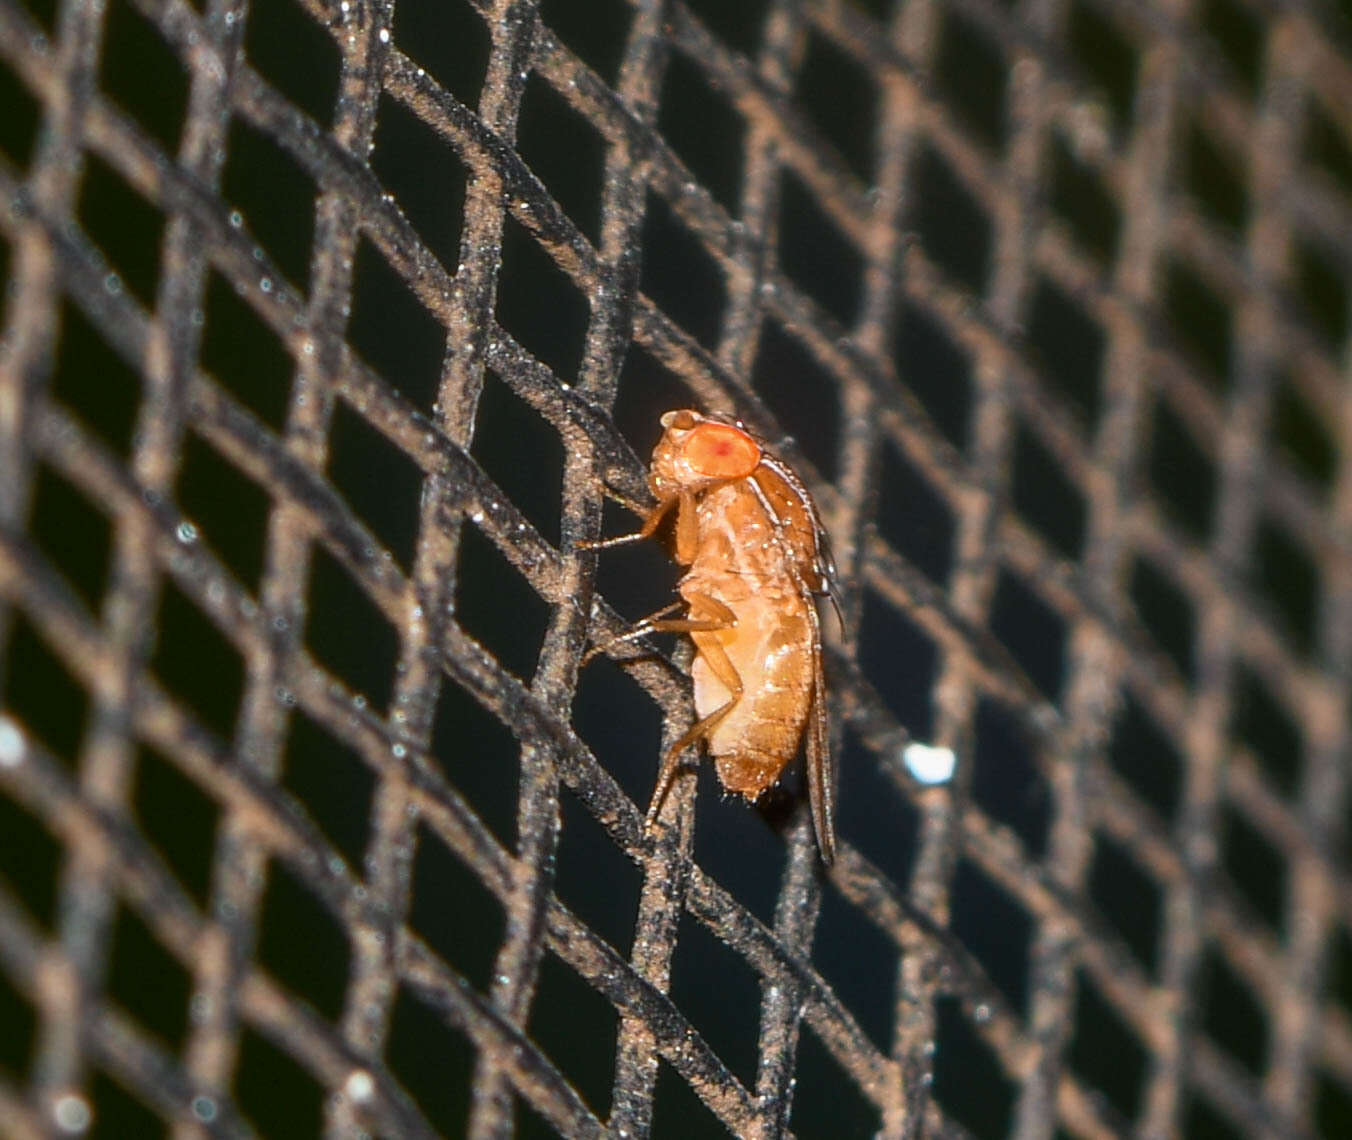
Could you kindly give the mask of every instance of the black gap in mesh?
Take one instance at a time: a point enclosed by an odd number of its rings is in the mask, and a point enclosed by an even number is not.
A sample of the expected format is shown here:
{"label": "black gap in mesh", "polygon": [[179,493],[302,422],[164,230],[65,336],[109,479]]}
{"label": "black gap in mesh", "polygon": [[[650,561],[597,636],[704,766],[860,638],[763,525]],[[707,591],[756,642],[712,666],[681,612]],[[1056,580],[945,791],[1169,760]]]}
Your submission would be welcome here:
{"label": "black gap in mesh", "polygon": [[688,0],[687,7],[717,36],[725,40],[730,47],[754,59],[761,45],[761,37],[770,0],[748,0],[735,4],[729,4],[724,0]]}
{"label": "black gap in mesh", "polygon": [[1031,944],[1035,928],[1032,918],[1020,903],[1008,894],[968,859],[959,859],[953,879],[950,900],[950,929],[965,948],[973,954],[990,979],[1008,1001],[1016,1016],[1021,1019],[1027,1017],[1029,998],[1029,972]]}
{"label": "black gap in mesh", "polygon": [[1199,24],[1212,40],[1232,69],[1243,93],[1251,98],[1257,96],[1262,80],[1262,68],[1264,49],[1264,30],[1259,16],[1250,7],[1235,0],[1206,0],[1198,16]]}
{"label": "black gap in mesh", "polygon": [[1043,601],[1031,587],[1008,569],[1002,569],[998,577],[989,617],[989,628],[1005,645],[1041,692],[1051,701],[1059,700],[1065,670],[1064,649],[1066,637],[1066,621]]}
{"label": "black gap in mesh", "polygon": [[[0,969],[0,1023],[6,1027],[6,1032],[0,1035],[0,1071],[11,1083],[22,1084],[28,1080],[38,1024],[38,1011],[31,1001],[14,986],[5,972]],[[4,811],[4,800],[0,800],[0,814]]]}
{"label": "black gap in mesh", "polygon": [[366,238],[360,239],[354,261],[351,308],[348,319],[347,336],[352,346],[382,377],[391,388],[404,394],[423,412],[432,412],[437,395],[446,343],[446,330],[415,296],[408,285]]}
{"label": "black gap in mesh", "polygon": [[51,395],[76,414],[103,444],[123,456],[129,455],[141,391],[140,377],[112,348],[102,335],[70,301],[61,304],[59,343],[51,386]]}
{"label": "black gap in mesh", "polygon": [[1254,587],[1275,612],[1296,650],[1304,656],[1311,655],[1316,647],[1321,590],[1319,573],[1313,560],[1274,516],[1265,513],[1259,522],[1252,552]]}
{"label": "black gap in mesh", "polygon": [[188,102],[188,78],[177,55],[159,33],[158,29],[138,12],[128,0],[112,0],[107,9],[99,77],[100,87],[171,155],[177,151]]}
{"label": "black gap in mesh", "polygon": [[412,872],[413,884],[408,926],[449,966],[479,990],[487,992],[491,985],[495,959],[506,925],[502,903],[432,828],[423,822],[418,828]]}
{"label": "black gap in mesh", "polygon": [[78,222],[106,258],[112,276],[105,280],[105,289],[116,292],[125,286],[147,307],[153,307],[159,274],[160,249],[165,223],[164,213],[139,193],[111,166],[95,155],[87,152],[77,207]]}
{"label": "black gap in mesh", "polygon": [[879,93],[875,82],[867,70],[818,31],[809,30],[806,54],[795,78],[794,97],[805,109],[809,117],[843,156],[851,169],[865,182],[872,182],[875,175],[875,133],[877,129]]}
{"label": "black gap in mesh", "polygon": [[[699,793],[695,838],[695,854],[700,866],[766,925],[772,925],[785,861],[785,843],[775,828],[793,800],[783,785],[772,789],[752,808],[743,797],[723,791],[711,759],[702,751],[697,762]],[[651,795],[661,754],[660,750],[650,755],[646,792]],[[781,778],[784,782],[797,784],[800,760],[793,760]],[[637,800],[640,807],[646,806],[646,799]]]}
{"label": "black gap in mesh", "polygon": [[195,528],[198,536],[247,590],[257,593],[264,565],[265,548],[271,499],[264,489],[227,460],[198,434],[189,430],[181,442],[181,461],[176,482],[175,496],[181,509]]}
{"label": "black gap in mesh", "polygon": [[1248,220],[1249,204],[1242,163],[1214,133],[1210,132],[1198,121],[1192,121],[1184,134],[1180,156],[1182,181],[1185,187],[1208,215],[1237,236],[1242,235]]}
{"label": "black gap in mesh", "polygon": [[692,1140],[727,1140],[728,1130],[678,1073],[664,1060],[659,1060],[657,1077],[653,1097],[653,1134],[658,1137],[666,1136],[685,1138]]}
{"label": "black gap in mesh", "polygon": [[751,382],[775,415],[778,424],[786,430],[823,478],[833,481],[837,475],[841,415],[836,378],[814,358],[804,343],[791,335],[776,322],[768,320],[763,323]]}
{"label": "black gap in mesh", "polygon": [[890,441],[884,441],[880,451],[878,478],[878,505],[876,522],[880,535],[896,550],[940,587],[946,586],[953,564],[953,545],[956,523],[952,507]]}
{"label": "black gap in mesh", "polygon": [[[624,617],[635,621],[677,600],[675,590],[680,571],[674,560],[671,530],[675,520],[667,520],[659,528],[653,541],[638,542],[601,552],[598,559],[596,585],[598,592]],[[608,505],[603,515],[602,534],[621,535],[635,532],[640,524],[633,514],[615,505]]]}
{"label": "black gap in mesh", "polygon": [[239,652],[218,630],[202,611],[175,583],[166,581],[162,587],[159,609],[153,623],[157,638],[150,666],[165,689],[186,706],[186,710],[206,729],[227,745],[232,740],[244,679],[244,662]]}
{"label": "black gap in mesh", "polygon": [[1039,859],[1045,854],[1052,814],[1051,791],[1044,776],[1037,766],[1025,733],[1014,712],[996,701],[984,698],[977,707],[971,792],[974,800],[988,815],[1013,829],[1024,843],[1031,858]]}
{"label": "black gap in mesh", "polygon": [[358,877],[362,874],[375,786],[375,776],[361,755],[300,711],[292,711],[284,748],[282,784],[295,796],[303,810],[341,854]]}
{"label": "black gap in mesh", "polygon": [[0,705],[7,727],[21,728],[27,738],[22,746],[38,745],[74,776],[80,768],[80,748],[88,715],[89,698],[79,683],[23,613],[15,612],[11,619],[8,639],[0,660]]}
{"label": "black gap in mesh", "polygon": [[199,355],[200,365],[217,379],[226,390],[269,427],[280,433],[285,424],[289,400],[293,361],[283,342],[222,276],[212,270],[207,282],[203,337]]}
{"label": "black gap in mesh", "polygon": [[909,885],[917,856],[920,833],[920,814],[873,754],[851,732],[846,732],[837,760],[838,771],[837,814],[838,828],[890,881],[898,891],[904,891]]}
{"label": "black gap in mesh", "polygon": [[1302,475],[1313,482],[1319,491],[1327,495],[1332,491],[1340,463],[1338,446],[1329,429],[1328,418],[1306,400],[1289,374],[1279,380],[1273,397],[1271,427],[1279,453]]}
{"label": "black gap in mesh", "polygon": [[757,975],[740,954],[724,944],[688,914],[682,912],[671,967],[670,998],[729,1069],[746,1087],[754,1089],[758,1062],[757,1033],[760,1008],[760,988]]}
{"label": "black gap in mesh", "polygon": [[1242,1132],[1203,1095],[1194,1089],[1189,1089],[1185,1098],[1182,1116],[1182,1140],[1242,1140],[1246,1133]]}
{"label": "black gap in mesh", "polygon": [[1345,254],[1334,254],[1310,239],[1298,237],[1294,244],[1293,256],[1295,276],[1294,285],[1305,312],[1315,328],[1328,342],[1333,351],[1337,352],[1347,339],[1349,327],[1349,309],[1352,304]]}
{"label": "black gap in mesh", "polygon": [[240,1034],[240,1043],[233,1084],[234,1099],[241,1112],[260,1134],[267,1137],[308,1137],[321,1135],[324,1090],[315,1077],[277,1044],[252,1027],[245,1025]]}
{"label": "black gap in mesh", "polygon": [[1225,801],[1221,810],[1220,845],[1221,864],[1243,898],[1280,938],[1284,933],[1287,905],[1287,878],[1289,870],[1284,854],[1231,802]]}
{"label": "black gap in mesh", "polygon": [[1123,1016],[1107,999],[1085,970],[1079,970],[1076,976],[1076,997],[1073,1018],[1073,1030],[1066,1054],[1069,1066],[1084,1080],[1098,1089],[1126,1123],[1133,1121],[1139,1109],[1147,1071],[1148,1051]]}
{"label": "black gap in mesh", "polygon": [[1113,768],[1141,797],[1157,811],[1166,823],[1172,823],[1180,806],[1184,776],[1184,762],[1167,731],[1153,719],[1148,711],[1132,694],[1128,693],[1114,725],[1108,755]]}
{"label": "black gap in mesh", "polygon": [[314,205],[318,189],[309,172],[272,137],[239,118],[232,119],[226,142],[226,160],[222,173],[222,193],[233,208],[231,223],[246,229],[287,280],[304,293],[308,287],[314,236]]}
{"label": "black gap in mesh", "polygon": [[606,142],[587,118],[572,108],[567,101],[536,73],[527,82],[518,116],[516,150],[567,214],[594,245],[599,245]]}
{"label": "black gap in mesh", "polygon": [[548,623],[549,607],[502,555],[495,546],[474,527],[467,526],[462,530],[457,575],[456,606],[457,617],[466,630],[490,651],[504,668],[526,681],[533,675]]}
{"label": "black gap in mesh", "polygon": [[1345,1014],[1352,1013],[1352,935],[1346,926],[1340,924],[1335,927],[1329,937],[1325,965],[1326,994],[1341,1005]]}
{"label": "black gap in mesh", "polygon": [[518,756],[521,749],[508,727],[450,678],[442,678],[431,734],[431,760],[505,848],[511,848],[516,839],[516,784],[519,772]]}
{"label": "black gap in mesh", "polygon": [[[880,1053],[887,1054],[891,1049],[899,954],[895,943],[857,908],[829,885],[822,893],[819,921],[823,930],[831,931],[833,936],[819,940],[813,950],[813,962]],[[830,1087],[834,1091],[843,1087],[838,1078]]]}
{"label": "black gap in mesh", "polygon": [[564,455],[563,443],[556,429],[521,399],[492,372],[485,372],[476,414],[472,453],[495,483],[547,541],[559,544]]}
{"label": "black gap in mesh", "polygon": [[605,830],[569,789],[560,791],[561,828],[555,855],[555,894],[580,920],[623,955],[628,955],[638,913],[640,892],[642,888],[642,870],[614,844]]}
{"label": "black gap in mesh", "polygon": [[55,934],[58,876],[65,857],[64,848],[43,822],[6,795],[0,795],[0,875],[7,888],[43,931]]}
{"label": "black gap in mesh", "polygon": [[633,16],[631,7],[622,0],[587,0],[587,4],[579,5],[569,0],[540,0],[540,19],[607,83],[613,85],[617,82],[626,42]]}
{"label": "black gap in mesh", "polygon": [[633,802],[645,810],[654,788],[661,757],[662,712],[624,670],[604,657],[597,657],[580,674],[573,703],[571,720],[575,730],[603,768],[613,776]]}
{"label": "black gap in mesh", "polygon": [[1320,1136],[1326,1140],[1335,1140],[1352,1134],[1352,1091],[1326,1069],[1316,1071],[1314,1093],[1314,1117]]}
{"label": "black gap in mesh", "polygon": [[38,464],[28,522],[28,531],[43,554],[74,589],[92,615],[98,615],[107,583],[112,537],[112,525],[107,517],[83,491],[47,464]]}
{"label": "black gap in mesh", "polygon": [[845,326],[853,325],[864,293],[864,257],[822,209],[797,175],[786,169],[779,175],[779,265],[793,283]]}
{"label": "black gap in mesh", "polygon": [[1304,145],[1304,158],[1341,185],[1343,191],[1352,191],[1352,141],[1312,96],[1307,103]]}
{"label": "black gap in mesh", "polygon": [[5,114],[0,117],[0,151],[21,172],[26,168],[32,156],[39,123],[39,104],[13,71],[0,62],[0,104],[6,108]]}
{"label": "black gap in mesh", "polygon": [[1057,552],[1072,560],[1079,559],[1083,546],[1088,508],[1084,495],[1063,469],[1052,451],[1043,445],[1030,424],[1022,417],[1017,417],[1012,466],[1012,496],[1014,508]]}
{"label": "black gap in mesh", "polygon": [[1047,174],[1051,208],[1068,227],[1076,242],[1105,268],[1115,262],[1122,223],[1122,212],[1101,172],[1091,163],[1081,160],[1061,132],[1052,132],[1050,143]]}
{"label": "black gap in mesh", "polygon": [[659,132],[706,190],[732,215],[738,214],[742,185],[746,122],[727,96],[695,61],[678,52],[672,52],[665,69],[657,122]]}
{"label": "black gap in mesh", "polygon": [[1065,291],[1046,277],[1039,277],[1028,309],[1025,331],[1026,343],[1030,348],[1040,376],[1058,396],[1069,401],[1082,416],[1090,434],[1096,429],[1102,408],[1102,368],[1107,345],[1107,335],[1094,318]]}
{"label": "black gap in mesh", "polygon": [[1298,790],[1303,772],[1303,740],[1299,726],[1256,672],[1241,664],[1236,667],[1232,702],[1232,733],[1250,749],[1273,786],[1285,796],[1294,797]]}
{"label": "black gap in mesh", "polygon": [[972,363],[968,351],[957,342],[937,316],[917,304],[907,301],[902,305],[894,336],[893,349],[896,368],[902,383],[916,395],[939,429],[955,447],[962,449],[967,446],[973,399]]}
{"label": "black gap in mesh", "polygon": [[48,35],[54,34],[56,30],[57,0],[20,0],[22,6],[40,25],[44,32]]}
{"label": "black gap in mesh", "polygon": [[157,751],[142,744],[137,751],[131,801],[138,827],[171,872],[199,907],[205,910],[210,893],[216,830],[222,813],[219,805],[199,789],[196,783]]}
{"label": "black gap in mesh", "polygon": [[789,1125],[795,1135],[805,1137],[817,1136],[864,1137],[878,1134],[882,1123],[877,1107],[865,1098],[855,1082],[845,1078],[834,1058],[806,1026],[799,1035],[793,1091],[793,1105]]}
{"label": "black gap in mesh", "polygon": [[140,1140],[155,1140],[168,1135],[167,1124],[141,1099],[130,1091],[126,1086],[99,1069],[93,1075],[90,1085],[89,1105],[92,1118],[90,1129],[84,1134],[94,1140],[120,1140],[127,1137],[136,1137]]}
{"label": "black gap in mesh", "polygon": [[356,515],[393,556],[397,564],[407,573],[412,568],[418,534],[423,473],[416,463],[342,399],[335,401],[330,429],[327,476]]}
{"label": "black gap in mesh", "polygon": [[1160,936],[1163,928],[1164,888],[1132,856],[1129,849],[1097,831],[1088,880],[1088,894],[1098,910],[1129,949],[1147,974],[1154,975],[1159,965]]}
{"label": "black gap in mesh", "polygon": [[[459,262],[462,218],[469,175],[466,166],[448,141],[408,108],[386,95],[379,102],[370,164],[375,173],[428,248],[448,272],[455,273]],[[452,9],[449,5],[396,7],[396,21],[408,7]]]}
{"label": "black gap in mesh", "polygon": [[912,162],[910,184],[907,191],[909,206],[905,228],[915,231],[925,252],[963,287],[975,294],[983,294],[989,270],[994,238],[992,221],[976,197],[966,187],[935,145],[925,140],[918,148]]}
{"label": "black gap in mesh", "polygon": [[1199,542],[1205,543],[1211,534],[1218,491],[1219,478],[1214,458],[1195,437],[1184,419],[1174,411],[1164,394],[1157,394],[1152,404],[1151,433],[1147,455],[1147,475],[1157,502],[1166,514]]}
{"label": "black gap in mesh", "polygon": [[1228,392],[1231,386],[1232,334],[1232,315],[1227,303],[1205,282],[1195,269],[1177,257],[1171,257],[1164,266],[1161,295],[1164,315],[1172,332],[1197,368],[1197,374],[1219,392]]}
{"label": "black gap in mesh", "polygon": [[1138,45],[1091,0],[1074,0],[1067,19],[1066,32],[1069,49],[1077,64],[1087,73],[1090,83],[1099,89],[1111,111],[1114,129],[1119,134],[1125,134],[1133,119],[1140,54]]}
{"label": "black gap in mesh", "polygon": [[589,313],[588,301],[576,284],[567,277],[540,247],[530,233],[509,217],[504,223],[496,312],[497,319],[510,334],[565,382],[573,382],[582,356]]}
{"label": "black gap in mesh", "polygon": [[648,192],[641,238],[642,261],[640,287],[665,314],[707,348],[716,348],[726,302],[726,281],[722,268],[657,193]]}
{"label": "black gap in mesh", "polygon": [[1202,1030],[1223,1050],[1255,1077],[1261,1078],[1266,1064],[1269,1030],[1261,1002],[1230,966],[1220,948],[1211,943],[1204,953],[1200,964],[1197,982],[1199,1015]]}
{"label": "black gap in mesh", "polygon": [[411,1095],[432,1127],[445,1136],[464,1135],[470,1103],[471,1078],[476,1052],[470,1040],[449,1022],[445,1013],[432,1007],[406,987],[401,985],[393,1002],[388,1041],[385,1050],[385,1061],[395,1079]]}
{"label": "black gap in mesh", "polygon": [[322,547],[312,545],[305,642],[317,661],[355,693],[354,702],[362,706],[368,703],[378,712],[384,712],[390,700],[398,651],[398,636],[396,630],[354,579],[349,571]]}
{"label": "black gap in mesh", "polygon": [[477,106],[492,46],[490,33],[483,19],[468,0],[450,0],[444,3],[407,3],[394,5],[392,33],[396,44],[457,99],[471,109]]}
{"label": "black gap in mesh", "polygon": [[554,1063],[591,1109],[603,1120],[609,1113],[618,1023],[617,1011],[606,999],[553,954],[546,952],[540,964],[537,986],[526,1030],[528,1035]]}
{"label": "black gap in mesh", "polygon": [[955,8],[942,9],[934,67],[934,81],[939,95],[957,119],[973,133],[980,142],[997,154],[1003,150],[1007,123],[1006,92],[1008,65],[1000,45],[991,41],[975,22],[966,18]]}
{"label": "black gap in mesh", "polygon": [[696,402],[691,390],[682,379],[637,345],[630,345],[619,378],[619,386],[613,413],[615,423],[621,434],[633,447],[640,462],[647,466],[654,447],[662,435],[660,417],[665,411],[694,407]]}
{"label": "black gap in mesh", "polygon": [[178,1054],[184,1043],[189,1023],[188,1012],[193,986],[192,973],[158,939],[138,914],[124,902],[118,905],[111,929],[108,966],[104,982],[106,995],[152,1035],[172,1054]]}
{"label": "black gap in mesh", "polygon": [[[978,1140],[996,1140],[1007,1135],[1014,1115],[1015,1085],[1005,1074],[994,1051],[977,1033],[955,998],[943,997],[935,1002],[935,1048],[933,1056],[933,1095],[945,1113],[963,1125]],[[972,1095],[977,1088],[982,1095]]]}
{"label": "black gap in mesh", "polygon": [[865,676],[874,686],[895,717],[915,740],[929,740],[932,730],[931,687],[936,676],[938,651],[930,637],[871,590],[866,590],[860,627],[859,662]]}
{"label": "black gap in mesh", "polygon": [[1185,679],[1192,681],[1195,677],[1195,655],[1196,617],[1194,608],[1187,595],[1173,581],[1164,570],[1145,557],[1137,557],[1132,564],[1128,588],[1129,595],[1138,617],[1159,648],[1164,651]]}
{"label": "black gap in mesh", "polygon": [[518,1096],[513,1099],[514,1117],[514,1127],[512,1135],[517,1140],[556,1140],[559,1134],[557,1129],[541,1116],[527,1100]]}
{"label": "black gap in mesh", "polygon": [[274,0],[268,3],[249,8],[244,48],[248,62],[270,83],[325,129],[331,124],[339,89],[339,51],[332,34],[304,12],[295,0]]}
{"label": "black gap in mesh", "polygon": [[276,857],[269,862],[266,888],[262,899],[256,955],[258,963],[282,985],[329,1021],[336,1023],[342,1015],[350,961],[352,953],[343,923],[326,909],[304,881]]}

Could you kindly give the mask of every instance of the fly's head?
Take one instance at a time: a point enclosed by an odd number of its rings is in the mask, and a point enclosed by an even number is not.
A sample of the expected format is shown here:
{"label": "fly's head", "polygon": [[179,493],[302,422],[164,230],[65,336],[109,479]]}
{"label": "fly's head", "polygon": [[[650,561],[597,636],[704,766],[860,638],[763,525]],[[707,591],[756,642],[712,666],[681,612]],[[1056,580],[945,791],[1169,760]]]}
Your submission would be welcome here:
{"label": "fly's head", "polygon": [[661,419],[664,432],[653,453],[650,477],[651,489],[660,501],[682,492],[697,492],[719,483],[750,476],[761,461],[761,446],[740,425],[705,416],[691,410],[665,412]]}

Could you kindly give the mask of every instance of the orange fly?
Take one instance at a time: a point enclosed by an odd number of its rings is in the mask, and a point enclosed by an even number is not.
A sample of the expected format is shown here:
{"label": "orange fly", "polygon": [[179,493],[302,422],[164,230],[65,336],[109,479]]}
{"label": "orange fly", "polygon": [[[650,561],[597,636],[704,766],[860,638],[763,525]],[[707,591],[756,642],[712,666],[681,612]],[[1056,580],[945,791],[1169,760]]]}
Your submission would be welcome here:
{"label": "orange fly", "polygon": [[[820,625],[814,595],[828,594],[839,611],[835,573],[825,532],[812,498],[801,480],[738,420],[680,409],[661,416],[664,432],[653,453],[648,481],[657,503],[636,533],[589,544],[594,549],[649,538],[669,511],[676,508],[675,559],[688,569],[678,585],[681,600],[638,624],[618,640],[628,641],[652,632],[687,632],[696,646],[692,672],[697,723],[674,744],[665,757],[646,821],[651,827],[676,776],[681,752],[704,740],[724,789],[754,801],[777,780],[806,732],[806,768],[810,802],[820,854],[827,865],[834,859],[834,774],[828,736]],[[684,604],[685,617],[662,617]]]}

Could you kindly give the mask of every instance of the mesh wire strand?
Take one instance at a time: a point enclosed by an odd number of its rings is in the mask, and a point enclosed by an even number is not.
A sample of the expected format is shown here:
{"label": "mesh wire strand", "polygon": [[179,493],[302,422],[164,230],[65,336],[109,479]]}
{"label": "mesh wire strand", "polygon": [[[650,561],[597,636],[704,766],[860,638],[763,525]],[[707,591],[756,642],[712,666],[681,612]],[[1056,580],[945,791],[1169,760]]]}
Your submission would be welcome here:
{"label": "mesh wire strand", "polygon": [[[0,73],[14,110],[0,159],[5,291],[0,361],[0,800],[10,838],[0,842],[0,1132],[29,1138],[95,1127],[105,1134],[500,1136],[542,1121],[561,1135],[824,1134],[830,1123],[889,1136],[1342,1136],[1352,1127],[1352,888],[1344,864],[1352,639],[1352,427],[1345,392],[1352,255],[1352,26],[1326,4],[1069,2],[662,4],[491,3],[0,0]],[[816,491],[843,571],[846,629],[827,644],[834,748],[844,757],[840,859],[824,872],[798,800],[759,816],[679,781],[656,836],[640,822],[660,753],[690,721],[685,649],[578,670],[589,643],[625,629],[624,578],[575,544],[600,532],[606,498],[645,502],[643,458],[660,411],[682,404],[736,412],[783,447]],[[901,760],[913,737],[955,750],[957,777],[923,787]],[[133,107],[138,51],[181,77],[177,119],[166,87]],[[732,141],[672,101],[695,88],[736,130]],[[397,127],[426,168],[381,166]],[[254,170],[286,172],[241,211]],[[304,779],[302,732],[317,740],[318,777]],[[204,498],[189,492],[198,463],[215,464]],[[701,167],[700,139],[734,158]]]}

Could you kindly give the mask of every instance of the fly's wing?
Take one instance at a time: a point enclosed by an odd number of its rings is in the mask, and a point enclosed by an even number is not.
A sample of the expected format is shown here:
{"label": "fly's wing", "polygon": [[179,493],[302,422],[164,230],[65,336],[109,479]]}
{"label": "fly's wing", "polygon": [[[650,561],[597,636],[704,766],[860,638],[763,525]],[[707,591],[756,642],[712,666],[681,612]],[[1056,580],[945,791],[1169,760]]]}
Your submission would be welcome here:
{"label": "fly's wing", "polygon": [[806,745],[806,768],[811,811],[819,850],[823,863],[829,866],[835,859],[835,828],[834,823],[835,769],[829,743],[826,696],[820,646],[815,646],[812,653],[813,663],[813,676]]}

